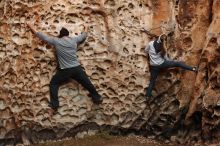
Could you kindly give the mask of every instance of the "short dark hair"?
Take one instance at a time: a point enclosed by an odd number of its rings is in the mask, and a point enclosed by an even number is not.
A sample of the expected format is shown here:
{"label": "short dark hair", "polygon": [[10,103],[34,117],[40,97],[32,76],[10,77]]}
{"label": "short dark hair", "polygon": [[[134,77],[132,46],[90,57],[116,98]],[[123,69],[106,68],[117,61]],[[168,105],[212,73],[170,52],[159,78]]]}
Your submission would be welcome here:
{"label": "short dark hair", "polygon": [[66,28],[62,27],[60,31],[60,33],[58,37],[61,38],[65,36],[69,36],[69,32]]}
{"label": "short dark hair", "polygon": [[155,49],[156,53],[157,53],[161,52],[161,56],[164,57],[166,52],[165,48],[164,47],[164,39],[161,39],[160,37],[156,39],[153,43],[153,45]]}

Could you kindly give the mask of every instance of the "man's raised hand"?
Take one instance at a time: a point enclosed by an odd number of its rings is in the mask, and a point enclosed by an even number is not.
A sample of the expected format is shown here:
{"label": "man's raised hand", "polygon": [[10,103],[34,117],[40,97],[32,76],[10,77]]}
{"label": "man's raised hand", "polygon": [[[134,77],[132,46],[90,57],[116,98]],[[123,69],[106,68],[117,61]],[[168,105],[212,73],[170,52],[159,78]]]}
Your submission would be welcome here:
{"label": "man's raised hand", "polygon": [[36,31],[33,26],[30,22],[28,22],[26,23],[29,28],[30,28],[33,33],[36,33]]}

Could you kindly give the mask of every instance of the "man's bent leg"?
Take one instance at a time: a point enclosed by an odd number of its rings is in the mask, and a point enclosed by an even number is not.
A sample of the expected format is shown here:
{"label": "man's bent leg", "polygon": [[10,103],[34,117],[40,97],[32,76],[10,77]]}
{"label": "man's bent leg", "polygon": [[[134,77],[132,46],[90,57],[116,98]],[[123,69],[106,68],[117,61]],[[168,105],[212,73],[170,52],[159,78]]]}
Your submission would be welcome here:
{"label": "man's bent leg", "polygon": [[162,65],[162,68],[166,68],[179,67],[186,70],[195,71],[192,69],[194,68],[190,66],[185,64],[184,62],[178,61],[170,61],[166,60]]}
{"label": "man's bent leg", "polygon": [[81,66],[77,66],[79,67],[75,67],[74,75],[71,77],[74,79],[79,83],[86,89],[88,90],[92,98],[95,103],[101,102],[101,97],[98,93],[94,86],[91,82],[86,74],[83,70]]}
{"label": "man's bent leg", "polygon": [[68,80],[68,72],[65,70],[58,70],[54,76],[52,78],[50,82],[50,105],[55,108],[59,107],[58,93],[59,87],[61,83]]}
{"label": "man's bent leg", "polygon": [[153,67],[151,67],[150,70],[150,82],[148,87],[146,96],[148,97],[152,97],[152,91],[155,85],[157,77],[159,72],[159,68]]}

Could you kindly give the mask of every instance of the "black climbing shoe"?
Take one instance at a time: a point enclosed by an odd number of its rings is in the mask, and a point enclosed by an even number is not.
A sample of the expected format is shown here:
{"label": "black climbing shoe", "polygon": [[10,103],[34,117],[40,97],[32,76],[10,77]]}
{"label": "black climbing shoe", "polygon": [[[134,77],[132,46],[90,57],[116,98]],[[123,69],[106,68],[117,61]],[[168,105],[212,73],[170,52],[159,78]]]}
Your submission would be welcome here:
{"label": "black climbing shoe", "polygon": [[158,101],[157,98],[159,97],[155,96],[157,97],[150,96],[152,97],[146,97],[146,102],[144,102],[148,105],[155,104],[156,106],[160,106]]}
{"label": "black climbing shoe", "polygon": [[155,99],[154,98],[153,96],[146,96],[146,101],[151,102]]}
{"label": "black climbing shoe", "polygon": [[95,99],[89,92],[88,96],[92,98],[93,103],[97,104],[97,105],[102,103],[103,102],[103,98],[99,96],[98,98],[96,97]]}
{"label": "black climbing shoe", "polygon": [[144,98],[146,98],[145,102],[149,107],[150,105],[151,104],[153,99],[155,99],[151,96],[152,97],[147,96]]}
{"label": "black climbing shoe", "polygon": [[102,103],[103,101],[103,99],[101,98],[97,99],[92,99],[93,101],[93,103],[97,104],[97,105]]}
{"label": "black climbing shoe", "polygon": [[49,101],[48,106],[54,110],[55,111],[57,111],[59,106],[55,106],[50,102]]}

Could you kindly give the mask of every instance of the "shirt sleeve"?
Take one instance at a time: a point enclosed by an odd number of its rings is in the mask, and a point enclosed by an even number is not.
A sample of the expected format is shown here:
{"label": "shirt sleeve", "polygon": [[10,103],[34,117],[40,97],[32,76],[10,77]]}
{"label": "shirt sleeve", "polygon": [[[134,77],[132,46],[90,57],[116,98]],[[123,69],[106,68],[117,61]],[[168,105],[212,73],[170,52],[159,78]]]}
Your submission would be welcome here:
{"label": "shirt sleeve", "polygon": [[37,37],[38,37],[42,40],[52,45],[56,44],[55,43],[54,37],[50,37],[40,32],[38,32],[36,33]]}
{"label": "shirt sleeve", "polygon": [[86,32],[82,32],[81,34],[74,38],[76,41],[76,42],[78,45],[82,43],[86,40],[87,34]]}
{"label": "shirt sleeve", "polygon": [[148,54],[150,47],[150,45],[148,45],[144,48],[146,49],[144,50],[146,54]]}

